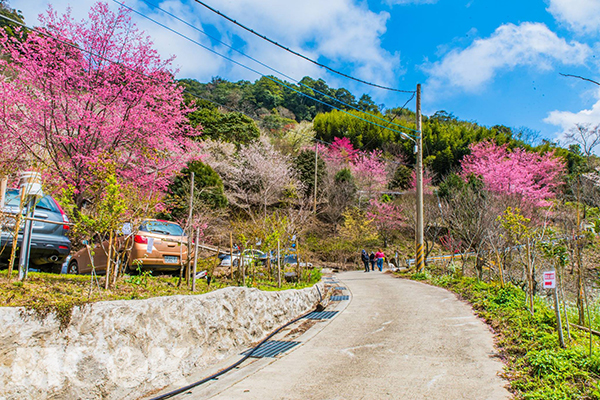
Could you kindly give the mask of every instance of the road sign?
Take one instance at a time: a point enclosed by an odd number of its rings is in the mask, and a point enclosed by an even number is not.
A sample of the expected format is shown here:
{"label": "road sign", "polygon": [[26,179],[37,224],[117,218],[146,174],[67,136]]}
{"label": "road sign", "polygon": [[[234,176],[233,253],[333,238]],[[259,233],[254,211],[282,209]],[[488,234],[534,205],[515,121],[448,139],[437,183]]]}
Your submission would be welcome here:
{"label": "road sign", "polygon": [[556,288],[556,272],[554,271],[546,271],[548,272],[543,272],[543,287],[546,289],[551,289]]}

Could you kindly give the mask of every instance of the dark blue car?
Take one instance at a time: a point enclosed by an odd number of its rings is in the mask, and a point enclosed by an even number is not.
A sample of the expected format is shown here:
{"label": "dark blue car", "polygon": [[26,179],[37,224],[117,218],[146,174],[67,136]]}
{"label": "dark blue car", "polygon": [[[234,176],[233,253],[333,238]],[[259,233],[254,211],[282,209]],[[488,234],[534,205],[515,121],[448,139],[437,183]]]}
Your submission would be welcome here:
{"label": "dark blue car", "polygon": [[[51,196],[46,195],[37,202],[35,209],[34,218],[41,220],[33,222],[30,257],[30,267],[46,272],[60,273],[62,265],[71,250],[71,243],[66,234],[69,228],[69,221],[66,215],[57,202]],[[7,265],[9,261],[12,248],[15,219],[8,216],[1,227],[0,240],[0,264]],[[6,203],[4,207],[4,212],[15,215],[19,212],[20,192],[15,189],[8,189],[6,195]],[[21,248],[23,221],[17,240],[17,246]],[[42,221],[53,221],[59,224],[54,224]],[[20,250],[16,255],[19,256]]]}

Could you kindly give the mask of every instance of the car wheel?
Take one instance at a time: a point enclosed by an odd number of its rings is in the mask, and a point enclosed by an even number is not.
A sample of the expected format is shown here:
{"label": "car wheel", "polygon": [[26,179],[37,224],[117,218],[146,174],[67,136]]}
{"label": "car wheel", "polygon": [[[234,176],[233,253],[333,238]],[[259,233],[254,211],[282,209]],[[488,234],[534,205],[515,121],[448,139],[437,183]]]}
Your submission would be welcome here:
{"label": "car wheel", "polygon": [[77,261],[73,261],[69,263],[67,271],[68,274],[77,274],[79,273]]}
{"label": "car wheel", "polygon": [[236,258],[233,262],[233,266],[236,267],[240,266],[239,265],[239,262]]}

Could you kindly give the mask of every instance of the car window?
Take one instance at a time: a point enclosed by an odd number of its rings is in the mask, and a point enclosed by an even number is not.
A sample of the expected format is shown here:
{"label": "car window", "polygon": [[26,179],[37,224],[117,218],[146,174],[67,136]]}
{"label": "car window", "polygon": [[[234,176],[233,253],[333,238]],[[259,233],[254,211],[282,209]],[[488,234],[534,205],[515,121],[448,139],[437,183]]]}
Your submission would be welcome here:
{"label": "car window", "polygon": [[[16,207],[20,206],[20,191],[16,189],[8,189],[6,192],[6,205]],[[59,212],[54,202],[50,196],[45,196],[36,204],[36,208],[37,208],[54,212]]]}
{"label": "car window", "polygon": [[56,205],[50,196],[45,196],[36,204],[36,208],[42,209],[54,212],[59,212],[59,211],[56,206]]}
{"label": "car window", "polygon": [[167,235],[178,236],[185,236],[182,228],[178,224],[165,221],[146,221],[140,226],[139,230],[141,231]]}
{"label": "car window", "polygon": [[20,198],[20,194],[18,190],[12,189],[8,189],[6,192],[6,204],[10,206],[19,206]]}

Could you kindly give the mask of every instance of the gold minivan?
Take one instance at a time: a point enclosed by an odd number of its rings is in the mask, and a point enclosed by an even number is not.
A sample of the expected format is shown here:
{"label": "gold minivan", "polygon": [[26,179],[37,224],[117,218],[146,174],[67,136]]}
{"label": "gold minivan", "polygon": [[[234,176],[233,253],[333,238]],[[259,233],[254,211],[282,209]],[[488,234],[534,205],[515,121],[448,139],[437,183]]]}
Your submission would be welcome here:
{"label": "gold minivan", "polygon": [[[130,246],[129,256],[124,258],[130,271],[136,271],[138,267],[142,270],[165,271],[178,271],[183,263],[187,263],[187,237],[182,229],[177,223],[161,220],[145,220],[140,226],[136,234],[126,239],[120,236],[117,240],[118,246],[123,251]],[[85,274],[93,271],[88,251],[85,247],[73,255],[68,265],[67,274]],[[108,241],[101,244],[97,244],[94,248],[93,253],[94,265],[96,273],[106,273]]]}

